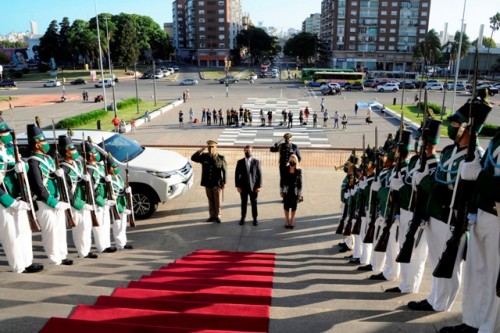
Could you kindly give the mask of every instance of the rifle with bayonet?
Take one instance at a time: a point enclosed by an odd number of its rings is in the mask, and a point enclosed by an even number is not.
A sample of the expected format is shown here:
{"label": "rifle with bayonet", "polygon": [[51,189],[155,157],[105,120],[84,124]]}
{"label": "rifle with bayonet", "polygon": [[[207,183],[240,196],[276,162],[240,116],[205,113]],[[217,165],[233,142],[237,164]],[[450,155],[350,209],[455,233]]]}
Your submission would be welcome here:
{"label": "rifle with bayonet", "polygon": [[[20,196],[22,200],[30,205],[30,208],[27,212],[28,218],[30,225],[31,231],[37,232],[41,230],[41,227],[37,220],[34,207],[34,202],[31,193],[30,187],[25,168],[23,165],[22,171],[17,173],[17,178],[20,191]],[[17,143],[16,135],[13,130],[11,133],[15,160],[16,164],[21,163],[21,159]]]}
{"label": "rifle with bayonet", "polygon": [[[116,195],[113,186],[112,181],[108,181],[105,176],[105,182],[107,197],[108,200],[116,201]],[[109,167],[107,163],[107,157],[110,153],[105,151],[105,142],[103,137],[102,139],[103,149],[107,154],[103,160],[105,172],[106,176],[112,176],[109,172]],[[110,207],[112,215],[112,221],[115,220],[120,220],[121,218],[116,204]]]}
{"label": "rifle with bayonet", "polygon": [[[375,224],[377,216],[378,196],[370,189],[369,210],[370,218],[370,222],[368,223],[368,227],[364,238],[362,243],[372,244],[374,240],[375,234]],[[374,178],[373,182],[377,182],[380,171],[379,151],[378,142],[378,131],[376,126],[375,131],[375,171]]]}
{"label": "rifle with bayonet", "polygon": [[[63,174],[61,178],[56,174],[58,187],[60,199],[60,201],[65,202],[71,205],[68,188],[65,175]],[[56,136],[54,120],[52,118],[52,125],[54,140],[55,149],[54,156],[55,168],[57,170],[61,169],[60,165],[58,145],[58,141]],[[76,226],[76,225],[71,207],[64,211],[65,213],[67,223],[68,227],[72,228]]]}
{"label": "rifle with bayonet", "polygon": [[127,204],[126,206],[129,211],[130,209],[130,214],[127,215],[127,220],[130,226],[131,227],[135,227],[135,219],[133,203],[133,197],[131,192],[127,192],[130,187],[129,180],[129,167],[128,154],[127,156],[127,162],[125,172],[126,172],[125,187],[125,192]]}
{"label": "rifle with bayonet", "polygon": [[[364,194],[361,188],[359,188],[357,204],[357,208],[355,216],[355,222],[352,229],[352,234],[356,235],[360,235],[362,220],[362,216],[365,216],[365,209]],[[363,133],[362,150],[362,155],[361,157],[362,161],[360,166],[361,174],[360,180],[364,180],[366,173],[366,159],[365,140],[365,136]]]}
{"label": "rifle with bayonet", "polygon": [[96,227],[100,225],[99,224],[96,214],[96,211],[94,191],[92,181],[90,177],[85,159],[86,157],[86,151],[84,135],[82,132],[82,148],[83,152],[84,160],[82,164],[83,168],[83,175],[89,176],[87,181],[84,177],[82,180],[84,183],[85,192],[86,196],[86,203],[93,208],[90,212],[91,216],[92,226]]}

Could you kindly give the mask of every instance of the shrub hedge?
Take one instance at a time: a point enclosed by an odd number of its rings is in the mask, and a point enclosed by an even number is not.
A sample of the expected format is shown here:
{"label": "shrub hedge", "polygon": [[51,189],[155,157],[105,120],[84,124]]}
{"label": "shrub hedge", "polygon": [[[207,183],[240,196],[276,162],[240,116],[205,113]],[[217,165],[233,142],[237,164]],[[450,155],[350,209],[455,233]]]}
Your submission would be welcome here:
{"label": "shrub hedge", "polygon": [[57,128],[60,129],[74,128],[79,126],[90,122],[94,122],[103,117],[107,116],[107,111],[100,109],[102,110],[96,110],[85,113],[72,117],[61,120],[56,125]]}

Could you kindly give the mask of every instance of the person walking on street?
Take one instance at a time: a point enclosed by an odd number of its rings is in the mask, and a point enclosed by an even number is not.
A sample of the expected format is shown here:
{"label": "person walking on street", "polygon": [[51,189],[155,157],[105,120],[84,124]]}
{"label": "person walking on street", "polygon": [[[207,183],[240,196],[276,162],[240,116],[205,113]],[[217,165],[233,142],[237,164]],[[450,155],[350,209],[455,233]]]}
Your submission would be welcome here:
{"label": "person walking on street", "polygon": [[113,123],[115,133],[119,133],[120,121],[118,117],[116,115],[112,120],[112,125]]}
{"label": "person walking on street", "polygon": [[253,158],[252,152],[253,148],[248,144],[244,149],[245,158],[238,160],[235,171],[235,186],[241,198],[241,218],[239,224],[242,225],[244,224],[247,211],[248,197],[250,200],[252,211],[253,225],[257,227],[258,223],[257,197],[262,185],[262,172],[259,160]]}
{"label": "person walking on street", "polygon": [[338,125],[339,121],[339,116],[338,111],[335,111],[334,118],[333,116],[334,120],[334,128],[338,129],[339,127],[338,128],[339,123]]}
{"label": "person walking on street", "polygon": [[304,110],[304,113],[306,125],[307,125],[310,113],[310,112],[307,106],[306,107]]}
{"label": "person walking on street", "polygon": [[209,110],[207,110],[206,115],[206,120],[207,126],[211,126],[211,111]]}
{"label": "person walking on street", "polygon": [[357,103],[356,102],[354,110],[355,114],[355,117],[357,117],[357,115],[359,107]]}
{"label": "person walking on street", "polygon": [[293,114],[291,110],[288,113],[288,128],[293,128]]}
{"label": "person walking on street", "polygon": [[150,122],[151,120],[150,110],[146,110],[145,113],[145,118],[146,122]]}
{"label": "person walking on street", "polygon": [[298,203],[303,201],[302,190],[302,171],[299,166],[298,157],[294,154],[290,155],[288,163],[285,168],[284,175],[283,184],[281,188],[280,195],[283,199],[283,203],[285,220],[285,229],[293,229],[295,226],[295,220],[297,205]]}
{"label": "person walking on street", "polygon": [[202,123],[206,122],[206,111],[204,107],[202,110],[202,116],[201,121]]}
{"label": "person walking on street", "polygon": [[218,111],[219,125],[222,126],[224,125],[224,118],[222,109],[220,108]]}
{"label": "person walking on street", "polygon": [[135,133],[136,129],[136,122],[135,118],[131,118],[130,122],[131,128],[131,132],[132,134]]}
{"label": "person walking on street", "polygon": [[265,125],[265,117],[263,109],[260,110],[261,128],[262,127],[266,126]]}
{"label": "person walking on street", "polygon": [[346,130],[347,128],[348,119],[347,116],[345,114],[343,114],[341,122],[342,122],[342,123],[343,128],[341,129]]}
{"label": "person walking on street", "polygon": [[[226,183],[227,167],[226,161],[223,155],[218,154],[217,149],[217,142],[213,140],[208,140],[207,145],[200,149],[191,156],[191,161],[202,164],[202,169],[201,186],[205,187],[209,208],[209,217],[206,222],[214,222],[221,223],[221,204],[223,196],[223,192]],[[208,153],[203,151],[208,148]]]}
{"label": "person walking on street", "polygon": [[327,127],[327,123],[329,118],[328,110],[326,108],[323,114],[323,121],[324,119],[323,127]]}
{"label": "person walking on street", "polygon": [[182,109],[181,111],[180,109],[179,114],[179,126],[182,128],[184,128],[183,118],[184,116]]}
{"label": "person walking on street", "polygon": [[190,108],[188,113],[189,117],[189,122],[192,126],[193,125],[194,119],[194,110],[193,112],[192,108]]}
{"label": "person walking on street", "polygon": [[302,108],[299,112],[299,122],[300,126],[303,126],[304,124],[304,114]]}
{"label": "person walking on street", "polygon": [[287,113],[285,109],[283,109],[282,112],[282,126],[286,126],[287,120]]}
{"label": "person walking on street", "polygon": [[272,123],[273,113],[270,109],[267,113],[268,122],[268,126],[272,126]]}
{"label": "person walking on street", "polygon": [[325,106],[325,102],[324,98],[322,98],[320,103],[321,111],[322,113],[324,110]]}
{"label": "person walking on street", "polygon": [[414,100],[414,104],[418,104],[419,98],[418,93],[415,93]]}
{"label": "person walking on street", "polygon": [[314,111],[313,114],[313,127],[317,127],[317,117],[318,119],[317,111]]}

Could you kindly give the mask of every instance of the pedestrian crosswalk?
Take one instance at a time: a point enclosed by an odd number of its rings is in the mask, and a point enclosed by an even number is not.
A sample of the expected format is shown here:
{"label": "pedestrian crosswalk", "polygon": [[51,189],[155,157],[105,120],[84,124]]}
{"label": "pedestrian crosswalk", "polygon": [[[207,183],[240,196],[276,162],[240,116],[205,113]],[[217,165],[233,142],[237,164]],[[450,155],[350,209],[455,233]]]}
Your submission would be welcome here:
{"label": "pedestrian crosswalk", "polygon": [[[322,115],[318,115],[318,127],[313,127],[312,114],[314,110],[306,99],[255,98],[249,98],[242,104],[242,108],[250,110],[252,117],[252,122],[245,123],[240,127],[229,127],[223,130],[218,139],[219,144],[228,146],[237,145],[242,145],[269,146],[278,141],[288,132],[292,133],[293,138],[293,142],[302,147],[328,148],[332,146],[321,127],[322,121]],[[310,113],[307,125],[301,124],[299,120],[299,112],[304,110],[307,106]],[[292,123],[289,128],[282,115],[282,110],[291,111],[293,115]],[[263,111],[265,119],[265,126],[262,126],[260,111]],[[272,120],[270,126],[268,120],[268,112],[272,111]]]}

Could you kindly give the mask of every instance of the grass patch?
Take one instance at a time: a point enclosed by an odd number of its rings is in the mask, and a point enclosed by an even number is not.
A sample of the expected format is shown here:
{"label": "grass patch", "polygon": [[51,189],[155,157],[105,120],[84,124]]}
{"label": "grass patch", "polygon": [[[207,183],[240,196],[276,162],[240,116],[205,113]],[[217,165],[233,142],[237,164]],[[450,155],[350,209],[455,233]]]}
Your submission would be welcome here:
{"label": "grass patch", "polygon": [[[4,76],[10,77],[16,81],[45,81],[50,79],[54,79],[54,77],[50,75],[49,71],[45,72],[31,71],[25,74],[20,78],[16,78],[7,71],[4,71]],[[90,70],[78,69],[80,70],[72,70],[64,69],[64,78],[67,85],[72,81],[77,78],[82,78],[91,83]],[[117,77],[134,76],[126,73],[125,69],[119,69],[117,68],[113,70],[113,74]],[[62,81],[63,75],[62,71],[59,71],[57,77],[58,80]],[[104,77],[108,78],[111,77],[108,70],[104,69]],[[100,78],[100,70],[96,70],[97,77]],[[133,73],[133,67],[128,71]],[[147,67],[144,67],[143,70],[147,70]],[[142,69],[138,68],[139,73]],[[139,78],[142,74],[138,74]]]}
{"label": "grass patch", "polygon": [[[202,71],[200,71],[200,75],[203,79],[208,80],[218,80],[225,77],[227,73],[223,70],[219,69],[206,69]],[[228,75],[234,76],[239,78],[241,79],[245,79],[252,73],[248,71],[228,71]]]}
{"label": "grass patch", "polygon": [[15,99],[17,97],[5,96],[0,96],[0,102],[4,102],[8,101],[7,102]]}

